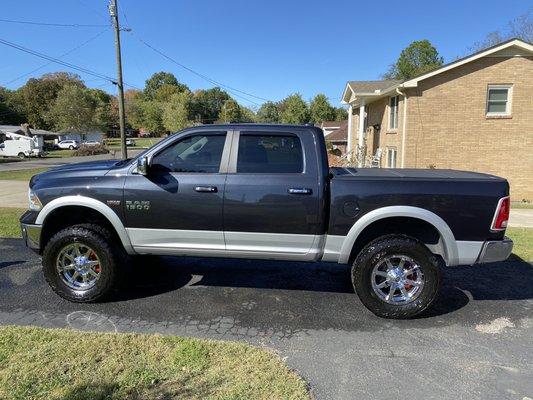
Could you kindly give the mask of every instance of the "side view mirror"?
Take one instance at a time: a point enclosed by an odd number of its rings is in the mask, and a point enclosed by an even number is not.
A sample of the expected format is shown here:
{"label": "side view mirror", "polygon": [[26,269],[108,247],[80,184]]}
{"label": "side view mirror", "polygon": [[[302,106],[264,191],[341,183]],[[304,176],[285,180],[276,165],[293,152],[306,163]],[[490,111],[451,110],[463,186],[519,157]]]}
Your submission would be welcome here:
{"label": "side view mirror", "polygon": [[148,174],[149,168],[149,161],[148,157],[142,157],[137,160],[137,173],[145,176]]}

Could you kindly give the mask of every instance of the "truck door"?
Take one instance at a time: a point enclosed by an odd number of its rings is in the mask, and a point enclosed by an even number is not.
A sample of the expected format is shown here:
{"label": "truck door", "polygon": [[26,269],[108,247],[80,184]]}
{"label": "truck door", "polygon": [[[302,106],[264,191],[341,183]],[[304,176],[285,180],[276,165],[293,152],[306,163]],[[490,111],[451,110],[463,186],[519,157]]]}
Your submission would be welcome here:
{"label": "truck door", "polygon": [[149,251],[153,253],[200,254],[225,251],[222,210],[226,167],[222,161],[224,152],[229,153],[230,138],[226,131],[207,131],[193,131],[181,136],[151,156],[151,163],[147,176],[133,173],[127,176],[124,191],[124,209],[127,231],[133,246],[138,251]]}
{"label": "truck door", "polygon": [[319,209],[317,160],[304,151],[304,146],[314,146],[312,136],[299,133],[270,130],[246,131],[234,132],[224,198],[224,227],[227,251],[249,257],[309,260],[315,259],[320,238],[317,234],[319,229]]}

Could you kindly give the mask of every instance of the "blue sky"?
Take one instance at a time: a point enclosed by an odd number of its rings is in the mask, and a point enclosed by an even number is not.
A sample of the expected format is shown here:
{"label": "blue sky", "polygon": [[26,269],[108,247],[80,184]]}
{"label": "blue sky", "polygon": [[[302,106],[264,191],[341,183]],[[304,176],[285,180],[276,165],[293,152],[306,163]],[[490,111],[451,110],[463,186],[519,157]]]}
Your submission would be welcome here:
{"label": "blue sky", "polygon": [[[492,0],[476,1],[456,0],[435,2],[431,1],[355,1],[271,0],[267,1],[241,0],[155,0],[149,1],[119,0],[121,24],[132,28],[133,33],[122,33],[125,82],[141,88],[148,76],[160,70],[172,72],[192,89],[209,88],[213,85],[170,62],[143,45],[139,38],[156,47],[181,63],[219,82],[266,99],[278,100],[294,92],[299,92],[307,99],[320,92],[331,98],[332,103],[338,104],[346,80],[378,79],[406,45],[415,40],[426,38],[432,42],[447,61],[466,54],[469,47],[491,31],[506,30],[509,22],[533,8],[527,0],[496,1]],[[106,0],[26,0],[2,0],[1,19],[47,22],[105,25],[109,23]],[[93,37],[106,28],[78,28],[33,26],[0,22],[0,38],[52,56],[57,57]],[[112,29],[108,29],[95,39],[61,59],[110,76],[116,75]],[[48,62],[0,44],[0,86]],[[101,88],[113,94],[116,90],[110,83],[80,73],[88,86]],[[45,72],[65,70],[62,66],[50,65],[29,76],[39,76]],[[262,100],[237,98],[242,105],[252,106]],[[28,76],[6,85],[12,89],[24,84]]]}

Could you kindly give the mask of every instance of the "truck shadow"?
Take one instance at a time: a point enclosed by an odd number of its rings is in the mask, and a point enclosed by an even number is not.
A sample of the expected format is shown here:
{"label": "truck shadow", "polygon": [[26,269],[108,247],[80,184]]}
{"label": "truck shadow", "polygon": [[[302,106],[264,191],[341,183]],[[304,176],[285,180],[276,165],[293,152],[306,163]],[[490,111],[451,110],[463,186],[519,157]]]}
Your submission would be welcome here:
{"label": "truck shadow", "polygon": [[[228,288],[273,289],[285,291],[302,291],[311,293],[354,294],[350,278],[350,268],[346,265],[327,263],[307,263],[252,260],[212,259],[181,257],[159,257],[151,256],[138,259],[130,267],[136,272],[128,275],[124,288],[110,301],[122,301],[155,296],[185,287],[190,288]],[[498,300],[522,300],[533,299],[533,265],[516,257],[505,262],[471,266],[448,267],[443,269],[443,284],[440,295],[434,306],[420,318],[434,317],[454,312],[463,308],[471,301]]]}

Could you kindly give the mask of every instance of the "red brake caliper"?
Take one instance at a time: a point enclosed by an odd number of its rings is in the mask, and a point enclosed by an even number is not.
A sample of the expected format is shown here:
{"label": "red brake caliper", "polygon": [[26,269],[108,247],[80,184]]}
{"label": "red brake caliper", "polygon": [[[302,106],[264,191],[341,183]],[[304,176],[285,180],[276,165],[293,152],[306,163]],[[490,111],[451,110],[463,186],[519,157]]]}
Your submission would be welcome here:
{"label": "red brake caliper", "polygon": [[[94,251],[91,251],[91,252],[88,258],[89,258],[89,260],[93,261],[97,260],[96,253],[95,255]],[[98,264],[92,268],[96,273],[100,273],[101,269],[100,265]]]}

